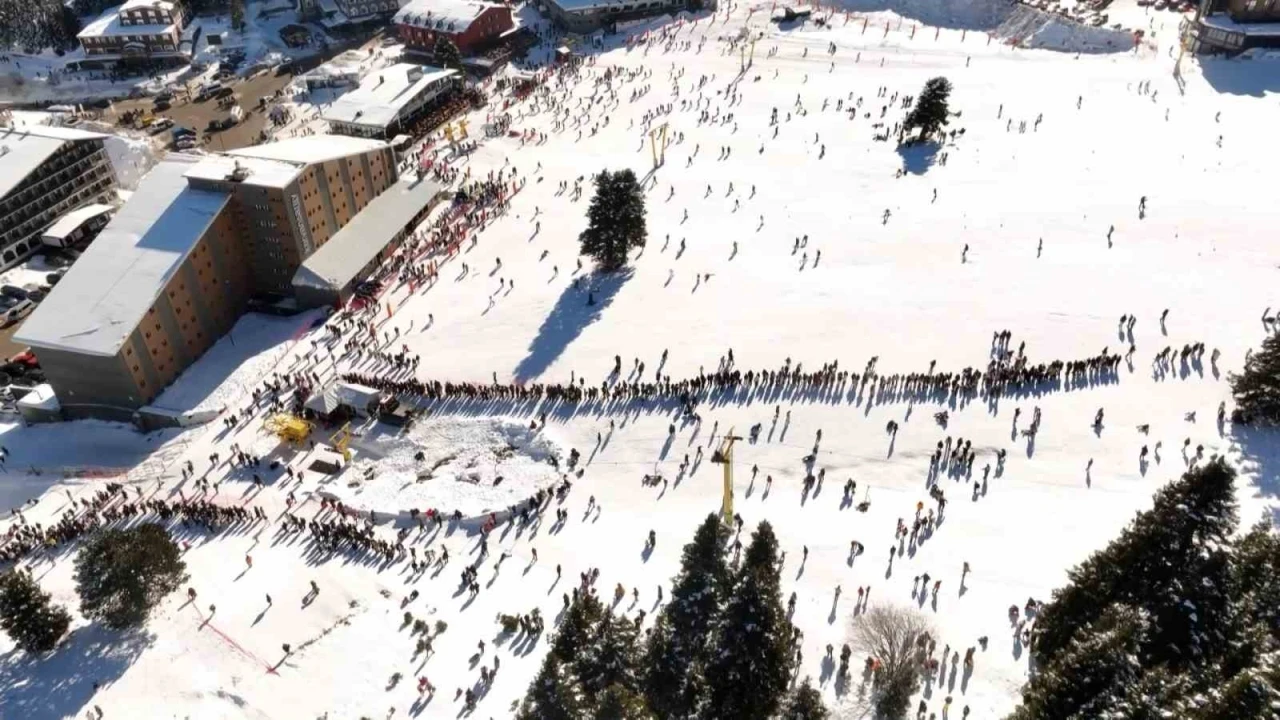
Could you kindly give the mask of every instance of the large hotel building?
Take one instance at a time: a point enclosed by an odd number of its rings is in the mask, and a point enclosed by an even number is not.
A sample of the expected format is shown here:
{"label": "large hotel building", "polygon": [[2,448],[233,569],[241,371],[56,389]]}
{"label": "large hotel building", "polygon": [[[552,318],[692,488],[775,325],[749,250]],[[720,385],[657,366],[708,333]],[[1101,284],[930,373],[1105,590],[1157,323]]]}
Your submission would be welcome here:
{"label": "large hotel building", "polygon": [[109,201],[115,197],[116,178],[104,145],[105,135],[68,128],[40,126],[18,129],[0,128],[0,269],[6,269],[21,262],[41,247],[41,234],[61,216],[68,212],[87,205]]}
{"label": "large hotel building", "polygon": [[290,281],[301,263],[398,178],[392,150],[384,142],[318,134],[212,155],[170,154],[151,171],[128,201],[20,329],[14,339],[32,347],[67,416],[115,417],[126,421],[134,410],[146,405],[236,323],[251,296],[283,296],[291,292]]}

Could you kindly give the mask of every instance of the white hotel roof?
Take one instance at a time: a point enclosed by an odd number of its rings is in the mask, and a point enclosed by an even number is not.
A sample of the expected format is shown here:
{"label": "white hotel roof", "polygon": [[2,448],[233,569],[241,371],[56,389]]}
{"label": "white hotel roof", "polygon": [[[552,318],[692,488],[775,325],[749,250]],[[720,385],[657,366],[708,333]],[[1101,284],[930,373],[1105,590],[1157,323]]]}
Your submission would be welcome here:
{"label": "white hotel roof", "polygon": [[[322,119],[376,127],[386,127],[394,121],[405,106],[436,83],[458,74],[456,70],[404,63],[400,63],[368,75],[357,88],[339,97],[322,113]],[[415,77],[414,70],[421,70],[421,75]]]}
{"label": "white hotel roof", "polygon": [[15,341],[33,346],[103,356],[115,355],[138,325],[190,251],[229,199],[226,193],[191,189],[182,177],[200,158],[181,154],[170,154],[150,171],[127,202],[16,333]]}
{"label": "white hotel roof", "polygon": [[39,125],[25,125],[19,129],[7,128],[0,129],[0,199],[7,195],[41,164],[70,140],[103,139],[106,135],[69,128]]}

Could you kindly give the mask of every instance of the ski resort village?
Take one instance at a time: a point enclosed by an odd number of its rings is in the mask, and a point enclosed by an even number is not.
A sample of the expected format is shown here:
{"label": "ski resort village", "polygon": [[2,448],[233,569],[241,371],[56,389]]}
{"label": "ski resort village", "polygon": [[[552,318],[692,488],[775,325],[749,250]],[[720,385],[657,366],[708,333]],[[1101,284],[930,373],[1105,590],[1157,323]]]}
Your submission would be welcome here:
{"label": "ski resort village", "polygon": [[0,0],[0,615],[0,717],[4,720],[405,720],[1276,720],[1280,713],[1280,254],[1275,193],[1280,107],[1280,3],[1232,0],[569,0]]}

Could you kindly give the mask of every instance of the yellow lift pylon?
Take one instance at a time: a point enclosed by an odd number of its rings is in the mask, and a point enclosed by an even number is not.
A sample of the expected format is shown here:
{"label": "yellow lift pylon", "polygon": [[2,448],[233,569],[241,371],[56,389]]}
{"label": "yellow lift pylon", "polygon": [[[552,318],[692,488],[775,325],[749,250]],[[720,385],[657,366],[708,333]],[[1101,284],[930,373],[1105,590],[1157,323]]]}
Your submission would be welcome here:
{"label": "yellow lift pylon", "polygon": [[661,166],[665,161],[665,150],[667,143],[668,124],[665,123],[652,129],[649,134],[651,142],[651,149],[653,157],[653,165],[655,169]]}
{"label": "yellow lift pylon", "polygon": [[734,435],[734,429],[730,428],[729,432],[723,439],[718,449],[712,453],[711,463],[721,464],[723,468],[723,476],[722,521],[727,525],[733,525],[733,495],[732,462],[734,443],[744,438]]}

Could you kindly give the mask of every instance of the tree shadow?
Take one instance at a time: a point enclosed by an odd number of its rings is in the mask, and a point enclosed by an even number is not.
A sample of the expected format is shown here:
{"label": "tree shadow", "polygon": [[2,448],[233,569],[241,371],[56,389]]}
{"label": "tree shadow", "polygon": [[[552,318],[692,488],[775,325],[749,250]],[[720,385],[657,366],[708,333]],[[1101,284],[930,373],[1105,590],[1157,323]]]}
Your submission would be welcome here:
{"label": "tree shadow", "polygon": [[591,324],[597,321],[619,291],[634,276],[634,271],[628,268],[615,273],[595,273],[585,279],[580,288],[571,285],[567,286],[539,329],[537,334],[530,344],[526,355],[513,372],[516,382],[524,382],[535,379],[548,369],[577,337]]}
{"label": "tree shadow", "polygon": [[919,142],[908,144],[898,144],[896,151],[902,159],[904,173],[918,175],[924,175],[934,164],[935,158],[942,146],[936,142]]}
{"label": "tree shadow", "polygon": [[[1257,496],[1275,499],[1280,499],[1280,428],[1268,427],[1250,427],[1234,423],[1230,428],[1229,436],[1232,449],[1239,454],[1242,473],[1253,475],[1250,483],[1256,490]],[[1280,505],[1272,509],[1272,521],[1280,525]]]}
{"label": "tree shadow", "polygon": [[15,718],[75,717],[93,697],[95,681],[105,686],[119,679],[153,641],[155,636],[144,631],[121,633],[96,624],[91,624],[74,630],[50,655],[31,655],[15,649],[0,656],[0,717]]}

